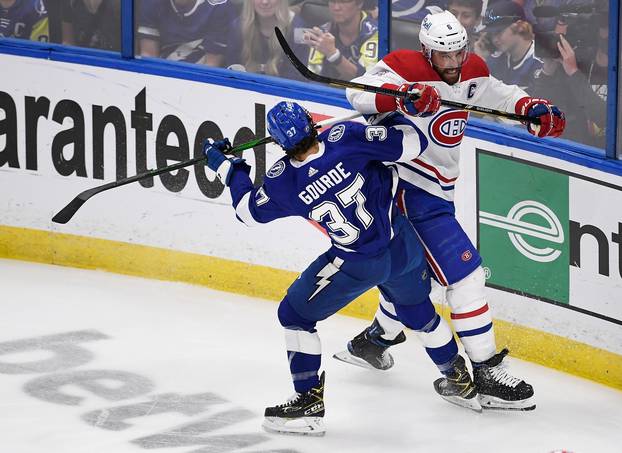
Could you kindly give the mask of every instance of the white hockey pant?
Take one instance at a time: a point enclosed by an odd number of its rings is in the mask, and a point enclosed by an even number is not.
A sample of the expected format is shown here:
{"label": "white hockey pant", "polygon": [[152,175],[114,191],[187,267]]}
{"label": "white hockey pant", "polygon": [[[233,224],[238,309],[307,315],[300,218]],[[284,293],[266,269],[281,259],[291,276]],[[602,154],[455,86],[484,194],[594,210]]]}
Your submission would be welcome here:
{"label": "white hockey pant", "polygon": [[[466,353],[473,362],[482,362],[493,356],[496,351],[496,346],[491,312],[485,298],[485,276],[483,268],[480,266],[464,279],[447,286],[446,299],[451,311],[452,324],[465,349]],[[395,310],[392,304],[384,299],[381,294],[380,305],[375,316],[385,333],[382,337],[389,340],[394,339],[404,328],[403,324],[385,314],[382,309],[394,315]],[[443,323],[433,332],[417,332],[424,345],[438,343],[434,335],[442,335]]]}

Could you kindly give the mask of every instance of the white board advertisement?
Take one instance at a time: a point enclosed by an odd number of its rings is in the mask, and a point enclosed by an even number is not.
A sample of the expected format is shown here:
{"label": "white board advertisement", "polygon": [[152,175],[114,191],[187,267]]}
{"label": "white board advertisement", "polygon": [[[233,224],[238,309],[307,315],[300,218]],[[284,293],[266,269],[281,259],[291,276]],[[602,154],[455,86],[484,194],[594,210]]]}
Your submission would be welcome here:
{"label": "white board advertisement", "polygon": [[[280,97],[228,87],[129,72],[5,55],[0,55],[1,78],[0,104],[0,224],[133,243],[242,261],[281,269],[300,271],[329,245],[325,236],[303,219],[283,219],[263,228],[249,229],[235,219],[228,192],[202,164],[105,192],[88,201],[67,225],[52,224],[51,217],[82,190],[199,155],[205,138],[230,137],[235,145],[265,136],[265,113]],[[556,334],[622,354],[622,190],[622,178],[549,157],[466,136],[461,148],[461,175],[457,185],[457,214],[471,238],[482,250],[495,317]],[[282,152],[272,144],[243,152],[253,169],[252,177],[257,183]],[[346,115],[349,111],[332,106],[304,101],[300,102],[319,118]],[[498,258],[500,250],[508,259],[504,268]],[[505,179],[497,171],[514,175]],[[552,183],[555,190],[544,191]]]}

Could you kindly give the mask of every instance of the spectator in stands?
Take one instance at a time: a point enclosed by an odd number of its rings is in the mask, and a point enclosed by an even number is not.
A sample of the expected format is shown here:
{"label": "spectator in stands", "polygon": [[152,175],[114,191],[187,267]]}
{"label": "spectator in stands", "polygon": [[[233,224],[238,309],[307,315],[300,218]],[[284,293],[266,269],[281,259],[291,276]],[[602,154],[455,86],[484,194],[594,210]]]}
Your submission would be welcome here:
{"label": "spectator in stands", "polygon": [[485,31],[489,35],[497,51],[486,59],[491,75],[509,85],[516,85],[529,92],[534,79],[534,74],[542,68],[542,61],[534,56],[535,47],[533,30],[531,24],[526,21],[523,9],[517,4],[513,2],[505,3],[496,3],[488,10],[484,21]]}
{"label": "spectator in stands", "polygon": [[[577,3],[577,0],[525,0],[523,6],[527,20],[533,25],[535,31],[540,32],[553,30],[555,26],[556,20],[555,8],[563,8],[573,3]],[[544,15],[540,14],[536,15],[538,10],[534,11],[537,7],[542,11],[543,6],[546,11]]]}
{"label": "spectator in stands", "polygon": [[0,37],[26,39],[34,41],[49,42],[49,37],[48,16],[45,5],[43,0],[0,0]]}
{"label": "spectator in stands", "polygon": [[[593,92],[602,99],[603,104],[594,101],[591,105],[595,108],[600,109],[606,109],[606,104],[608,89],[608,40],[609,30],[607,21],[608,17],[606,15],[598,28],[598,42],[596,51],[594,55],[585,65],[585,73],[587,81]],[[605,111],[595,112],[590,115],[588,126],[589,132],[592,138],[591,142],[596,146],[601,148],[605,148],[606,142],[605,130],[606,120]]]}
{"label": "spectator in stands", "polygon": [[377,21],[378,19],[379,12],[378,7],[378,0],[365,0],[363,6],[363,10],[373,19]]}
{"label": "spectator in stands", "polygon": [[227,39],[228,43],[225,66],[234,69],[290,78],[302,78],[298,72],[284,55],[274,32],[274,27],[278,26],[284,33],[298,57],[303,61],[307,61],[309,50],[308,46],[304,43],[304,23],[300,17],[289,10],[288,0],[248,0],[243,5],[242,14],[233,22]]}
{"label": "spectator in stands", "polygon": [[598,38],[596,51],[592,58],[587,61],[585,65],[585,72],[592,90],[605,101],[607,100],[608,66],[608,51],[609,37],[608,16],[603,16],[598,28]]}
{"label": "spectator in stands", "polygon": [[207,2],[203,0],[141,0],[137,3],[139,7],[138,22],[138,33],[139,55],[144,56],[165,58],[171,60],[205,64],[212,66],[219,66],[223,64],[227,46],[226,38],[231,22],[235,19],[236,11],[234,6],[226,0],[211,0]]}
{"label": "spectator in stands", "polygon": [[458,20],[467,31],[470,41],[472,41],[473,35],[477,27],[480,23],[481,19],[483,4],[483,0],[449,0],[447,4],[447,8]]}
{"label": "spectator in stands", "polygon": [[557,99],[559,108],[566,112],[567,127],[564,138],[599,147],[604,148],[606,119],[606,102],[592,88],[592,74],[588,77],[579,68],[575,54],[575,50],[561,33],[556,44],[558,56],[543,56],[543,68],[537,72],[533,86],[530,94],[535,97],[545,97]]}
{"label": "spectator in stands", "polygon": [[476,43],[478,42],[480,35],[478,29],[481,25],[481,18],[483,7],[483,0],[449,0],[447,4],[447,8],[458,20],[466,30],[469,38],[469,50],[476,53],[486,59],[487,55],[483,57],[476,49]]}
{"label": "spectator in stands", "polygon": [[62,34],[62,44],[116,51],[120,51],[120,16],[121,0],[61,0]]}
{"label": "spectator in stands", "polygon": [[289,6],[290,10],[294,12],[296,14],[300,14],[301,12],[302,7],[306,0],[289,0]]}
{"label": "spectator in stands", "polygon": [[447,0],[392,0],[392,18],[395,19],[408,20],[420,23],[427,14],[440,12],[446,8],[447,4]]}
{"label": "spectator in stands", "polygon": [[309,56],[309,68],[324,75],[348,80],[361,75],[378,61],[378,38],[377,23],[363,11],[364,0],[329,0],[328,3],[331,16],[331,21],[318,27],[311,28],[306,35],[306,40],[311,49]]}

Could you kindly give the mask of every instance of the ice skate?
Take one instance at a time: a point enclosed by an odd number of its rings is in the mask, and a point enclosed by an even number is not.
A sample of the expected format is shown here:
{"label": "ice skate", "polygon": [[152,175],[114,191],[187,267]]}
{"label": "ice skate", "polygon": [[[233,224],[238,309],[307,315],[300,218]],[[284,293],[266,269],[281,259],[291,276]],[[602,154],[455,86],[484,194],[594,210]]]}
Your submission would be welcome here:
{"label": "ice skate", "polygon": [[477,363],[473,363],[474,381],[478,391],[480,403],[484,409],[513,410],[517,410],[526,411],[535,409],[536,405],[533,396],[534,394],[533,387],[524,381],[509,374],[502,363],[504,357],[509,353],[508,349],[503,349],[500,353],[496,354],[491,358],[485,362]]}
{"label": "ice skate", "polygon": [[437,393],[444,399],[451,403],[471,409],[477,412],[482,412],[482,407],[477,397],[477,390],[470,376],[464,359],[458,355],[453,364],[453,368],[445,373],[445,377],[437,379],[434,383],[434,387]]}
{"label": "ice skate", "polygon": [[391,346],[404,342],[406,339],[404,332],[400,332],[398,336],[392,340],[383,339],[381,336],[385,332],[375,319],[371,326],[367,327],[365,330],[348,342],[347,350],[334,354],[333,357],[344,362],[370,369],[387,370],[391,368],[394,364],[394,360],[391,354],[386,350]]}
{"label": "ice skate", "polygon": [[319,385],[303,393],[297,393],[290,398],[286,403],[271,407],[265,408],[264,421],[262,426],[266,431],[283,434],[318,436],[322,436],[326,433],[323,423],[323,419],[325,412],[323,398],[325,373],[323,372],[320,377]]}

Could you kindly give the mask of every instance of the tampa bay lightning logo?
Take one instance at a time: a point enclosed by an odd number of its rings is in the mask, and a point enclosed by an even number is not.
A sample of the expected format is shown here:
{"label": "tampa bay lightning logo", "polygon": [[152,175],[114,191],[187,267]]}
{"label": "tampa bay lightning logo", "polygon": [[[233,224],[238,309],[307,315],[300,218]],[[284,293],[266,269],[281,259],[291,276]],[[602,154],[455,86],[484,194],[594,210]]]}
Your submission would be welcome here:
{"label": "tampa bay lightning logo", "polygon": [[279,160],[267,171],[266,175],[270,178],[275,178],[281,175],[285,169],[285,162],[281,160]]}
{"label": "tampa bay lightning logo", "polygon": [[327,140],[330,142],[336,142],[340,140],[343,136],[345,132],[345,125],[341,124],[339,124],[331,129]]}

